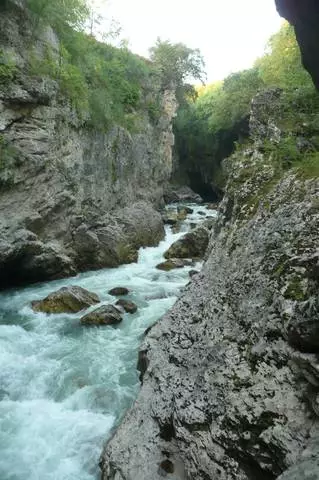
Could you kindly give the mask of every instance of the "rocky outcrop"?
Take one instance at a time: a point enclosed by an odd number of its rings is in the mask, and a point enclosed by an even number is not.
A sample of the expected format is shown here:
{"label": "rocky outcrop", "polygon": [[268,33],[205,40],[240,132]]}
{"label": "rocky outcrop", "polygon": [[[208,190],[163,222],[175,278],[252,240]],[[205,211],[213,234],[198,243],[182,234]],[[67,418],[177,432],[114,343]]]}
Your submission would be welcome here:
{"label": "rocky outcrop", "polygon": [[166,203],[182,202],[188,202],[201,203],[204,201],[199,194],[194,192],[190,187],[185,185],[183,186],[174,185],[168,184],[165,189],[164,194],[164,198]]}
{"label": "rocky outcrop", "polygon": [[132,133],[116,125],[106,132],[89,129],[72,108],[67,98],[62,95],[56,81],[46,76],[33,75],[30,69],[30,51],[41,59],[49,47],[53,58],[59,47],[58,40],[50,28],[43,30],[39,38],[32,37],[27,13],[18,2],[11,8],[11,0],[0,6],[0,53],[10,58],[15,69],[9,83],[0,78],[0,287],[68,276],[83,270],[114,266],[135,261],[139,246],[155,245],[164,235],[162,220],[154,209],[162,205],[163,187],[169,179],[172,167],[172,145],[174,140],[171,124],[177,106],[172,91],[164,92],[161,105],[162,113],[156,125],[150,121],[147,112],[141,112],[140,131]]}
{"label": "rocky outcrop", "polygon": [[319,52],[319,34],[318,30],[319,18],[319,6],[317,0],[276,0],[277,8],[280,14],[288,20],[295,28],[296,35],[301,51],[304,66],[309,71],[316,86],[319,90],[319,64],[318,60]]}
{"label": "rocky outcrop", "polygon": [[[251,126],[252,142],[239,150],[224,164],[229,172],[225,198],[221,204],[217,222],[212,232],[203,271],[194,276],[175,305],[148,333],[141,346],[139,364],[143,384],[138,399],[105,449],[101,458],[102,480],[159,480],[163,478],[185,480],[272,480],[276,478],[305,480],[318,479],[319,386],[318,375],[318,299],[319,179],[308,166],[306,158],[293,168],[280,168],[280,162],[287,166],[287,152],[281,153],[281,137],[286,134],[278,124],[281,113],[278,97],[272,91],[258,97],[252,105]],[[298,142],[297,136],[290,134],[289,141]],[[298,129],[305,127],[300,123]]]}
{"label": "rocky outcrop", "polygon": [[76,313],[93,305],[99,303],[99,298],[96,294],[78,286],[72,286],[68,287],[63,287],[57,291],[49,294],[46,298],[32,302],[32,309],[37,312],[42,312],[50,314],[65,313]]}

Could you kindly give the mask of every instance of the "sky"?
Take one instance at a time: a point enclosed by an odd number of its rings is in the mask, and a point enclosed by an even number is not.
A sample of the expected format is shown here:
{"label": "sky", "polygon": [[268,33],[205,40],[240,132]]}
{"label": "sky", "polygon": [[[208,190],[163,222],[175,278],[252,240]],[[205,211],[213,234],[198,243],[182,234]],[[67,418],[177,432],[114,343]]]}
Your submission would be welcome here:
{"label": "sky", "polygon": [[106,5],[104,9],[107,16],[115,18],[122,27],[121,36],[129,40],[129,46],[134,52],[144,56],[148,56],[148,50],[155,42],[157,37],[174,42],[181,42],[192,48],[199,48],[205,60],[207,75],[207,83],[222,79],[232,72],[251,67],[256,58],[262,55],[267,41],[271,35],[278,30],[282,21],[275,9],[275,0],[191,0],[127,0],[100,0]]}

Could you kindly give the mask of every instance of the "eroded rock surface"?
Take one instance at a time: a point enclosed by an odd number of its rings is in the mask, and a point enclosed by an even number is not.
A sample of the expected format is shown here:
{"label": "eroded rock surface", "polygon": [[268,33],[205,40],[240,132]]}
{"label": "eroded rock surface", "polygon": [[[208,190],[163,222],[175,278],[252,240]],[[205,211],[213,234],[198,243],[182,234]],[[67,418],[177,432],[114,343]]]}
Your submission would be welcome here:
{"label": "eroded rock surface", "polygon": [[9,0],[0,6],[0,50],[12,59],[19,73],[8,85],[0,84],[0,136],[1,148],[0,183],[0,288],[26,283],[69,276],[81,271],[115,266],[136,261],[138,248],[142,246],[154,245],[164,237],[163,223],[155,208],[163,206],[163,187],[168,182],[172,168],[172,147],[174,140],[171,123],[177,107],[172,91],[162,92],[161,117],[156,125],[151,122],[146,111],[141,113],[141,132],[133,133],[115,125],[105,133],[87,128],[60,91],[56,80],[32,74],[29,67],[31,51],[41,59],[49,49],[53,58],[59,58],[59,41],[52,30],[43,28],[37,38],[32,36],[31,23],[23,2]]}
{"label": "eroded rock surface", "polygon": [[139,367],[143,384],[138,399],[105,449],[101,458],[102,480],[160,480],[164,477],[176,480],[291,480],[312,480],[318,478],[319,387],[318,336],[318,309],[319,179],[303,172],[302,168],[278,173],[278,163],[272,161],[274,157],[262,148],[262,138],[275,145],[284,133],[275,125],[278,112],[277,96],[273,91],[262,95],[253,103],[251,121],[252,143],[235,154],[224,164],[228,171],[228,183],[217,221],[212,231],[203,270],[194,276],[175,305],[148,333],[140,348]]}

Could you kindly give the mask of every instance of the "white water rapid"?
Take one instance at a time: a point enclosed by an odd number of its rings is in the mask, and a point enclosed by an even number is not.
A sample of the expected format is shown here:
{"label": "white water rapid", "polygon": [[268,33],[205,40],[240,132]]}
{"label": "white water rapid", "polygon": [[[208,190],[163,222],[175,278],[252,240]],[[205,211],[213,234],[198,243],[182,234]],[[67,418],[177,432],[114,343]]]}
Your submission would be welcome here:
{"label": "white water rapid", "polygon": [[[136,370],[137,352],[145,330],[164,314],[174,303],[181,289],[189,279],[188,272],[192,267],[163,272],[154,267],[163,260],[163,253],[182,233],[174,234],[167,226],[165,239],[156,248],[145,248],[140,250],[138,263],[82,274],[76,277],[33,286],[0,294],[0,480],[96,480],[99,476],[98,461],[104,443],[136,396],[139,388],[138,374]],[[43,297],[65,285],[79,285],[99,295],[103,303],[114,303],[115,299],[106,293],[110,288],[118,286],[128,287],[132,292],[128,297],[138,305],[138,311],[133,315],[125,314],[123,322],[117,327],[88,328],[79,326],[79,318],[84,314],[69,315],[65,314],[49,315],[32,312],[30,302]],[[213,215],[202,206],[192,206],[194,212],[183,225],[183,231],[187,230],[190,222],[205,218],[199,215],[198,210]]]}

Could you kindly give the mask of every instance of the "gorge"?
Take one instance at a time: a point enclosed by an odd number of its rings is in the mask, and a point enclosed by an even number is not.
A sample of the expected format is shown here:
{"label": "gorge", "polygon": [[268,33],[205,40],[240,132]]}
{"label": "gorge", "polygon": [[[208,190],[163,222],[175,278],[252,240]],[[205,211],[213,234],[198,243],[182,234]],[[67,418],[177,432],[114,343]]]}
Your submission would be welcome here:
{"label": "gorge", "polygon": [[[95,52],[94,60],[105,75],[106,57],[125,95],[116,99],[124,111],[112,112],[113,122],[106,127],[100,108],[102,85],[99,77],[84,77],[89,86],[89,107],[81,105],[69,92],[70,77],[73,91],[85,93],[76,69],[88,66],[60,53],[64,41],[48,24],[34,34],[32,13],[25,0],[8,0],[0,5],[0,284],[0,380],[0,480],[97,480],[260,480],[319,480],[319,296],[319,98],[305,72],[296,67],[289,26],[272,43],[274,53],[252,69],[230,76],[218,90],[208,90],[192,103],[178,105],[173,83],[161,82],[149,63],[130,53],[103,47],[93,39],[85,46]],[[52,315],[33,311],[30,304],[61,288],[72,285],[83,287],[98,295],[102,307],[116,302],[108,290],[121,286],[130,290],[123,298],[135,302],[138,312],[124,314],[120,326],[86,327],[78,323],[84,312]],[[304,63],[318,88],[318,8],[314,1],[275,0],[278,10],[295,28]],[[171,257],[169,247],[179,239],[175,248],[170,272],[156,268]],[[275,41],[288,38],[284,59]],[[207,201],[219,201],[219,206],[202,204],[199,194]],[[116,70],[124,54],[127,70]],[[280,78],[278,64],[289,65]],[[59,77],[51,68],[61,61]],[[214,119],[219,108],[221,112],[217,127]]]}

